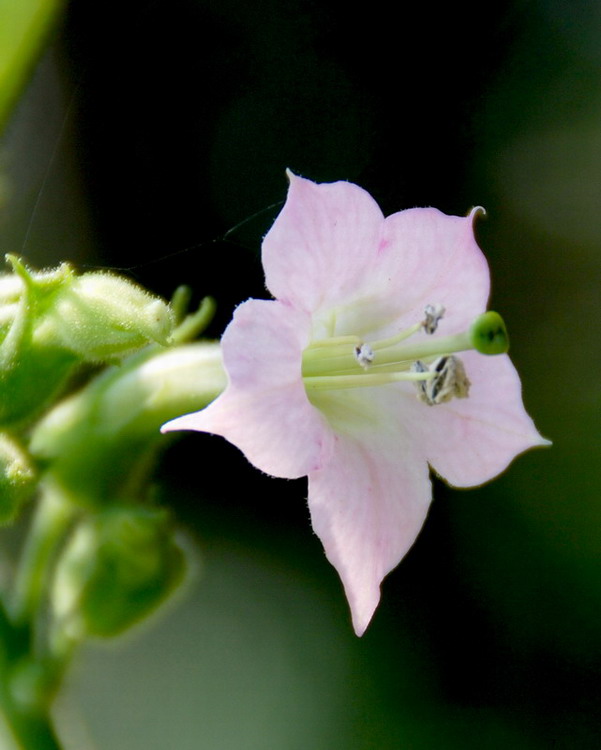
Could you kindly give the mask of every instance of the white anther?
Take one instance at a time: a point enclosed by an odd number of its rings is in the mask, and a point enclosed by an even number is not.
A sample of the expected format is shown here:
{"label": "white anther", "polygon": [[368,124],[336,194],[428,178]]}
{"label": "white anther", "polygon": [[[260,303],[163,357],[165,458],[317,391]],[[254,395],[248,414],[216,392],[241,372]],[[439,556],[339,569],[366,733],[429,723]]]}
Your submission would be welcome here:
{"label": "white anther", "polygon": [[[418,393],[418,399],[424,401],[429,404],[426,394],[426,381],[416,381],[415,383]],[[411,364],[410,370],[411,372],[420,373],[428,372],[429,368],[424,363],[418,360]]]}
{"label": "white anther", "polygon": [[356,346],[354,350],[355,358],[360,366],[366,369],[371,365],[374,360],[375,356],[373,349],[367,344],[361,344],[360,346]]}
{"label": "white anther", "polygon": [[435,373],[432,378],[416,383],[419,399],[429,405],[435,405],[447,402],[454,398],[468,398],[470,383],[463,364],[459,358],[454,356],[444,356],[438,358],[429,368],[420,361],[415,362],[410,369],[415,372],[431,372]]}
{"label": "white anther", "polygon": [[425,317],[422,326],[427,334],[433,334],[436,330],[440,319],[444,316],[445,308],[442,304],[427,304],[424,311]]}

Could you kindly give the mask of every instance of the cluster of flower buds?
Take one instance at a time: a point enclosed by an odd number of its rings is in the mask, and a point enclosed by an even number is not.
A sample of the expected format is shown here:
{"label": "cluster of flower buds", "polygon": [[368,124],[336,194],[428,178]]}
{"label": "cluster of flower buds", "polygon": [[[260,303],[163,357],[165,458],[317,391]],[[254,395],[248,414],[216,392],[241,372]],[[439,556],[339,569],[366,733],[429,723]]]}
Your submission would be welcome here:
{"label": "cluster of flower buds", "polygon": [[[6,256],[13,271],[0,276],[0,523],[12,521],[26,498],[39,489],[40,502],[17,586],[15,619],[25,624],[42,600],[48,611],[50,650],[59,654],[83,638],[116,636],[157,609],[185,577],[187,556],[167,511],[156,507],[149,496],[149,468],[162,438],[158,429],[166,420],[208,404],[226,387],[218,343],[187,343],[206,325],[214,310],[212,300],[204,300],[197,312],[188,315],[189,290],[180,287],[170,304],[122,277],[102,271],[77,274],[69,264],[41,272],[29,270],[18,257]],[[20,661],[11,681],[14,700],[37,703],[52,693],[53,672],[34,658]],[[81,390],[67,395],[70,377],[77,368]],[[98,365],[110,365],[97,374]]]}
{"label": "cluster of flower buds", "polygon": [[[187,556],[166,510],[153,504],[149,470],[162,438],[158,429],[165,420],[209,402],[226,386],[218,343],[203,342],[165,348],[148,347],[94,378],[86,387],[58,403],[33,427],[29,447],[32,457],[43,467],[42,482],[50,515],[67,514],[74,522],[58,561],[49,593],[57,630],[69,640],[117,635],[158,609],[185,576]],[[190,329],[190,318],[183,322]]]}
{"label": "cluster of flower buds", "polygon": [[27,423],[55,398],[74,369],[82,363],[104,363],[114,361],[152,342],[166,344],[173,328],[172,314],[168,304],[127,280],[104,272],[93,272],[77,275],[68,264],[62,264],[54,270],[33,272],[14,256],[6,256],[14,272],[0,276],[0,387],[3,391],[0,406],[0,427],[10,427]]}

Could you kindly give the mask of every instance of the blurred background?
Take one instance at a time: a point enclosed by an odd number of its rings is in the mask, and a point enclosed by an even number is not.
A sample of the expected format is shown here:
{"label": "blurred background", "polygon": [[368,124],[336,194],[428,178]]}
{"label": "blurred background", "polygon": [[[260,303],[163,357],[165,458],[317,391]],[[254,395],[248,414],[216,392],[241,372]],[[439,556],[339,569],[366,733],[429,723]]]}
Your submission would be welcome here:
{"label": "blurred background", "polygon": [[526,407],[553,448],[524,454],[492,485],[460,493],[436,481],[430,516],[412,551],[384,583],[382,602],[364,638],[355,638],[341,587],[309,525],[305,481],[287,482],[258,474],[237,450],[219,438],[189,434],[170,447],[157,471],[157,486],[198,548],[198,575],[177,604],[156,623],[111,646],[90,646],[77,663],[58,711],[70,731],[72,748],[104,750],[428,750],[432,748],[598,748],[601,608],[599,538],[601,183],[601,5],[583,0],[504,0],[490,4],[361,4],[307,0],[131,0],[127,2],[70,1],[0,143],[0,247],[42,267],[69,259],[84,267],[116,267],[165,297],[182,281],[193,286],[196,299],[210,293],[220,305],[209,334],[219,337],[237,302],[265,295],[259,255],[261,241],[286,197],[285,167],[316,181],[348,179],[369,190],[387,214],[407,207],[432,205],[458,215],[481,203],[489,213],[476,229],[494,278],[491,305],[503,314],[512,336],[512,357],[522,376]]}

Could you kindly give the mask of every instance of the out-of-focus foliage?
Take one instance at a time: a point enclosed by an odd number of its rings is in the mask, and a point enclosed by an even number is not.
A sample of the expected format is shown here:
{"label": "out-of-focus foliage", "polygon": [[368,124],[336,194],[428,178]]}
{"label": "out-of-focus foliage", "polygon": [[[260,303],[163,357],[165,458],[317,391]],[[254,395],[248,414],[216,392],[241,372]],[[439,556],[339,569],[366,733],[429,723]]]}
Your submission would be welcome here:
{"label": "out-of-focus foliage", "polygon": [[69,634],[79,639],[85,636],[107,638],[121,634],[156,610],[183,579],[186,566],[184,553],[174,540],[167,511],[132,506],[115,506],[91,516],[79,525],[59,559],[53,589],[52,602],[55,614]]}
{"label": "out-of-focus foliage", "polygon": [[64,4],[63,0],[0,0],[0,130],[8,116],[17,96],[39,53],[50,26]]}

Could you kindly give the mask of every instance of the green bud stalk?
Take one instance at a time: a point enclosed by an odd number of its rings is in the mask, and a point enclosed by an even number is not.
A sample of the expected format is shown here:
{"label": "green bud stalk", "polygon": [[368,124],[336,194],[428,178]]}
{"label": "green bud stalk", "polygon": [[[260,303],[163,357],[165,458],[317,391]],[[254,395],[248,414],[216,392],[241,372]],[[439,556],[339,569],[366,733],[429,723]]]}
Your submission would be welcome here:
{"label": "green bud stalk", "polygon": [[58,394],[77,362],[73,353],[63,348],[51,337],[39,335],[38,323],[60,288],[71,280],[72,273],[65,263],[53,271],[37,273],[35,280],[16,258],[7,256],[15,271],[14,275],[0,276],[0,425],[11,426],[19,425],[31,419]]}

